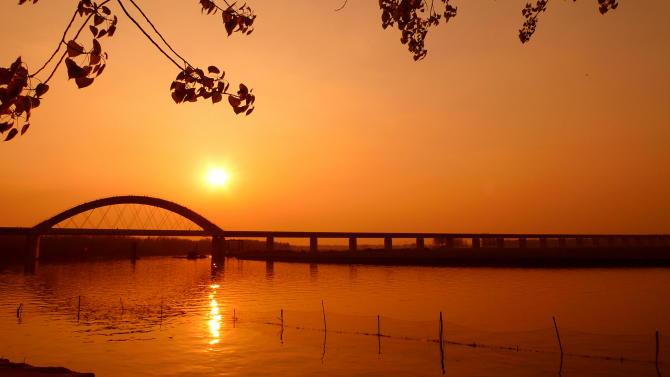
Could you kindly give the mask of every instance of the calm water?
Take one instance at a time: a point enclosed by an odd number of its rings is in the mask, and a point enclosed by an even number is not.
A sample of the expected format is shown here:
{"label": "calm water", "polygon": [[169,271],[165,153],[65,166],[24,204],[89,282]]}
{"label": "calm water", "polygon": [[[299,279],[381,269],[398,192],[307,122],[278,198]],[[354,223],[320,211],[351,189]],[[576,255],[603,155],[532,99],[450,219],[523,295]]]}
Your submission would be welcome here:
{"label": "calm water", "polygon": [[[553,375],[574,376],[655,376],[655,330],[660,330],[661,371],[670,363],[670,269],[527,269],[449,268],[349,266],[290,264],[230,260],[213,270],[209,260],[192,261],[170,258],[146,258],[133,265],[129,261],[95,262],[41,265],[34,275],[27,275],[19,268],[7,268],[0,273],[0,357],[37,365],[57,365],[102,376],[214,376],[378,375],[442,376],[443,372],[452,376],[522,376]],[[555,316],[566,355],[562,365],[551,316]],[[438,341],[439,313],[443,312],[445,345],[441,353]],[[21,318],[16,317],[19,304],[23,304]],[[324,308],[327,330],[324,334]]]}

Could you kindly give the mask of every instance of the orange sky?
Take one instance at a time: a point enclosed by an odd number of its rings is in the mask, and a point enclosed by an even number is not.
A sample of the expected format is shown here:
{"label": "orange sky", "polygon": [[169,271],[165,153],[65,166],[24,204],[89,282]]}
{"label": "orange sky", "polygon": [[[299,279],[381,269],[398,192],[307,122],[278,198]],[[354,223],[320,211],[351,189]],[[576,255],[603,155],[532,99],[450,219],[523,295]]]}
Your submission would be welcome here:
{"label": "orange sky", "polygon": [[[192,207],[225,229],[489,232],[670,232],[670,22],[670,2],[663,0],[629,0],[605,16],[598,15],[596,1],[552,2],[530,44],[520,45],[517,36],[524,1],[486,2],[458,1],[459,14],[452,22],[432,30],[427,38],[428,58],[416,64],[399,40],[399,31],[382,29],[377,1],[352,1],[340,12],[333,11],[342,1],[284,0],[248,0],[258,15],[253,35],[227,37],[219,18],[201,16],[197,1],[145,0],[140,2],[168,39],[195,64],[222,66],[233,83],[244,82],[255,89],[257,110],[249,117],[235,117],[228,106],[205,103],[174,105],[168,89],[177,72],[122,15],[116,37],[102,41],[111,58],[104,74],[90,87],[79,91],[60,70],[25,136],[1,145],[0,226],[29,226],[73,205],[100,197],[123,194],[153,195]],[[15,1],[2,1],[0,64],[7,67],[20,54],[33,70],[49,56],[77,1],[41,1],[35,6],[17,6]],[[211,190],[202,181],[208,166],[223,166],[232,176],[225,190]]]}

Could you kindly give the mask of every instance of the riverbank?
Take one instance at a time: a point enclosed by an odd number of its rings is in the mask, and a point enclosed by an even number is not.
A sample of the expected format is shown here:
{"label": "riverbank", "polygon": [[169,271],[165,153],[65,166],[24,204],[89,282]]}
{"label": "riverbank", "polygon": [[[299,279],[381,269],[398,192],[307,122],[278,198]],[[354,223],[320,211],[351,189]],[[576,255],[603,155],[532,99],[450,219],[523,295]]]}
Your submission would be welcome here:
{"label": "riverbank", "polygon": [[279,250],[250,250],[230,252],[226,255],[245,260],[256,260],[303,263],[352,264],[427,266],[472,266],[495,267],[571,267],[646,266],[650,267],[663,266],[670,266],[670,249],[665,247],[649,247],[633,248],[481,248],[477,249],[463,248],[422,250],[412,249],[397,249],[389,250],[371,249],[352,251],[333,251],[321,250],[317,252],[303,252]]}
{"label": "riverbank", "polygon": [[6,359],[0,359],[0,376],[5,377],[95,377],[95,373],[83,373],[75,372],[63,367],[37,367],[22,363],[13,363]]}

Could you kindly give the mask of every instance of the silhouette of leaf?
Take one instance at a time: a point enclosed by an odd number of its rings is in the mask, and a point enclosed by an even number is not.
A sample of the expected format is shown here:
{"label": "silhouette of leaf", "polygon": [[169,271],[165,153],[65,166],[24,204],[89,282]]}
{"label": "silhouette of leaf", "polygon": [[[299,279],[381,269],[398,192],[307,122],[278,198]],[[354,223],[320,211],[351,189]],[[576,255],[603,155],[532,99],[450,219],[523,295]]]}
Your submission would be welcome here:
{"label": "silhouette of leaf", "polygon": [[222,100],[222,96],[221,93],[215,92],[214,94],[213,92],[211,99],[212,97],[212,103],[215,104],[221,101]]}
{"label": "silhouette of leaf", "polygon": [[7,135],[4,141],[9,141],[11,140],[17,135],[18,131],[16,128],[12,128]]}
{"label": "silhouette of leaf", "polygon": [[38,98],[39,97],[43,95],[49,90],[49,86],[47,84],[41,83],[37,85],[35,89],[35,94]]}
{"label": "silhouette of leaf", "polygon": [[95,81],[93,80],[95,79],[84,76],[85,77],[79,77],[75,78],[75,81],[79,89],[84,88],[89,86]]}
{"label": "silhouette of leaf", "polygon": [[101,46],[97,39],[93,39],[92,44],[93,42],[93,49],[91,50],[91,54],[98,55],[101,53]]}
{"label": "silhouette of leaf", "polygon": [[8,83],[11,79],[12,75],[11,71],[9,69],[0,67],[0,85],[4,85]]}
{"label": "silhouette of leaf", "polygon": [[230,104],[233,108],[235,108],[239,107],[241,102],[240,99],[231,95],[231,96],[228,97],[228,100]]}
{"label": "silhouette of leaf", "polygon": [[27,131],[30,126],[30,123],[25,123],[22,127],[20,133],[22,135],[24,135],[26,131]]}
{"label": "silhouette of leaf", "polygon": [[13,127],[13,123],[9,122],[2,122],[4,123],[0,123],[0,134],[4,133],[5,132]]}
{"label": "silhouette of leaf", "polygon": [[209,73],[218,74],[220,73],[220,71],[217,67],[213,66],[209,66],[208,69],[208,71]]}
{"label": "silhouette of leaf", "polygon": [[74,40],[70,40],[67,44],[67,52],[69,57],[75,57],[80,55],[84,53],[84,48],[75,41]]}
{"label": "silhouette of leaf", "polygon": [[83,68],[79,67],[72,59],[66,57],[65,62],[67,67],[68,75],[69,79],[85,77],[87,75],[87,71]]}
{"label": "silhouette of leaf", "polygon": [[99,32],[97,28],[95,26],[91,25],[90,24],[89,28],[93,36],[95,37],[97,36]]}
{"label": "silhouette of leaf", "polygon": [[234,107],[233,109],[235,113],[235,114],[239,114],[246,111],[248,107],[248,105],[243,105],[245,106]]}
{"label": "silhouette of leaf", "polygon": [[230,19],[224,23],[225,28],[229,36],[233,33],[234,30],[237,25],[237,21],[234,19]]}

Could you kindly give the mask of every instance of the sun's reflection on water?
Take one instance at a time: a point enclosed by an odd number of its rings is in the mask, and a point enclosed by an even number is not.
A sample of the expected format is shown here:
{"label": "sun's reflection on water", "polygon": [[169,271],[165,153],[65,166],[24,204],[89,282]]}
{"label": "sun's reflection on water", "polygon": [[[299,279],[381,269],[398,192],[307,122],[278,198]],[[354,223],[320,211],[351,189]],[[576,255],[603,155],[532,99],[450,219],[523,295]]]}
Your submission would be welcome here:
{"label": "sun's reflection on water", "polygon": [[210,302],[209,301],[210,311],[208,317],[208,325],[210,334],[210,338],[209,345],[215,345],[220,342],[220,333],[222,318],[220,311],[219,305],[216,299],[216,290],[220,286],[217,284],[213,284],[209,286],[212,290],[209,296]]}

